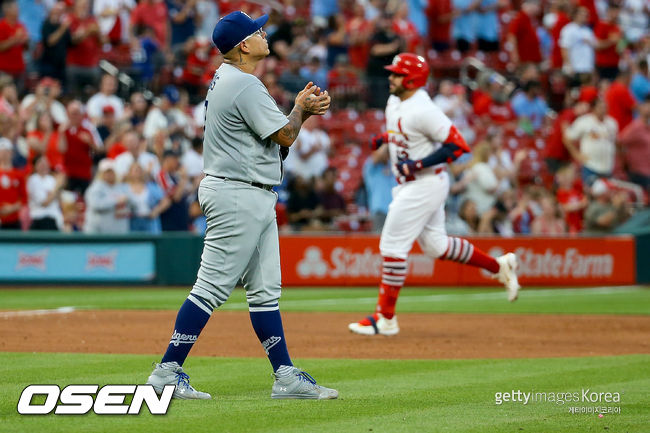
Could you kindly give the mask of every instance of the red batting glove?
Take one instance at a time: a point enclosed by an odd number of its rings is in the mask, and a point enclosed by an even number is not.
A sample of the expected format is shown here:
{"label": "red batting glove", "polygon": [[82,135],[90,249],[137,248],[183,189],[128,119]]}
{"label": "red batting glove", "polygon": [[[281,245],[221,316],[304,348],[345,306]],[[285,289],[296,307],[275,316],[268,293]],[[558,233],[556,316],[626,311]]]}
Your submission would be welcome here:
{"label": "red batting glove", "polygon": [[378,149],[383,144],[387,142],[388,142],[388,133],[386,132],[377,135],[371,138],[370,147],[373,151]]}

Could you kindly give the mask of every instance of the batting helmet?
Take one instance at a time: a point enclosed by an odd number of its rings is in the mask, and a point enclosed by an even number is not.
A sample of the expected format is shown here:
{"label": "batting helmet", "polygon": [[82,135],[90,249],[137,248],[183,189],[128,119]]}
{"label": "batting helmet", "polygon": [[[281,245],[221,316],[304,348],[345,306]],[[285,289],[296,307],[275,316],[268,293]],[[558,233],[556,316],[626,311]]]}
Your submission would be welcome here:
{"label": "batting helmet", "polygon": [[405,77],[402,86],[408,90],[424,86],[426,84],[429,74],[429,67],[424,58],[412,53],[402,53],[395,56],[391,65],[384,68],[398,75],[402,75]]}

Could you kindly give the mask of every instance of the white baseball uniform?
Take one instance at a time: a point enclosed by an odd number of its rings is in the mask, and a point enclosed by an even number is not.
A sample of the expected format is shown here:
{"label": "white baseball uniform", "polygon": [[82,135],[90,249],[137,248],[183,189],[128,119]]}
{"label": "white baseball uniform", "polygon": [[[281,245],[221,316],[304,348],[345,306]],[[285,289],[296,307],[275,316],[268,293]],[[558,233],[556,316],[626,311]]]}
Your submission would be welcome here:
{"label": "white baseball uniform", "polygon": [[451,120],[435,105],[425,90],[419,89],[409,98],[403,101],[398,97],[393,95],[389,98],[385,112],[392,169],[400,184],[392,189],[393,197],[381,235],[380,248],[382,256],[406,259],[416,238],[427,255],[438,257],[444,254],[448,246],[445,224],[444,206],[449,190],[449,180],[445,163],[425,168],[415,174],[413,180],[407,180],[396,169],[395,164],[401,159],[419,160],[429,155],[440,147],[449,134],[452,124]]}
{"label": "white baseball uniform", "polygon": [[[363,335],[395,335],[400,331],[395,316],[395,307],[408,272],[407,258],[416,239],[427,256],[476,266],[497,274],[499,279],[507,286],[509,301],[516,299],[519,287],[516,276],[516,257],[511,253],[501,258],[503,265],[474,246],[465,239],[446,236],[444,206],[449,190],[449,179],[446,169],[446,162],[424,168],[423,165],[438,161],[450,161],[470,150],[449,118],[435,104],[424,90],[420,88],[404,101],[394,95],[389,98],[386,109],[387,138],[393,170],[400,184],[392,189],[392,199],[383,228],[380,241],[380,249],[382,256],[382,276],[375,314],[347,326],[351,331]],[[410,172],[410,167],[416,168],[416,172],[404,177],[395,166],[403,160],[409,160],[414,163],[402,164],[403,171]],[[400,62],[398,57],[394,63]]]}

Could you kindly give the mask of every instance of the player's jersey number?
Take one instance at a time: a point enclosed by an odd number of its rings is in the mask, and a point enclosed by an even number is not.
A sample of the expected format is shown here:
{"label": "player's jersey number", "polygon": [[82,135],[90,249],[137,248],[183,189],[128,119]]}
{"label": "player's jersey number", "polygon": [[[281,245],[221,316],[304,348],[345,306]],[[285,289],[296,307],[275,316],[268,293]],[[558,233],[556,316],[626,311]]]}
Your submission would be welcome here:
{"label": "player's jersey number", "polygon": [[409,155],[406,149],[399,149],[398,152],[398,159],[402,160],[403,159],[410,159],[409,156]]}

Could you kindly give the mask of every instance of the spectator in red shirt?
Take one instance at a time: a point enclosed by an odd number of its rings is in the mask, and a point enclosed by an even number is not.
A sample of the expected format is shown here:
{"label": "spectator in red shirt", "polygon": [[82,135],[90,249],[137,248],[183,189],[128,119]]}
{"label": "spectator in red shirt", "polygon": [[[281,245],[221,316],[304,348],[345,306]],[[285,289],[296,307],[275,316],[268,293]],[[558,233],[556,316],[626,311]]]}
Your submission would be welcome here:
{"label": "spectator in red shirt", "polygon": [[131,10],[136,4],[136,0],[93,0],[93,10],[92,14],[97,18],[101,33],[112,45],[117,46],[128,41],[128,23]]}
{"label": "spectator in red shirt", "polygon": [[79,93],[86,85],[94,87],[100,78],[100,71],[98,67],[102,46],[104,41],[100,31],[99,26],[95,18],[91,15],[88,0],[76,0],[73,13],[70,17],[71,46],[67,50],[67,69],[66,74],[68,86],[73,93]]}
{"label": "spectator in red shirt", "polygon": [[163,0],[141,0],[137,6],[131,11],[131,28],[134,29],[141,26],[153,28],[159,47],[169,47],[168,39],[169,27],[167,12],[167,6]]}
{"label": "spectator in red shirt", "polygon": [[565,133],[566,129],[571,125],[576,118],[588,112],[591,102],[598,97],[598,92],[596,88],[589,86],[584,86],[577,100],[567,97],[566,108],[561,111],[554,120],[552,130],[546,141],[545,154],[547,165],[552,174],[557,172],[560,167],[570,162],[572,158],[579,162],[579,151],[570,140],[566,140]]}
{"label": "spectator in red shirt", "polygon": [[27,143],[29,147],[28,166],[28,172],[32,173],[32,167],[35,159],[41,155],[45,155],[48,161],[49,166],[56,171],[63,171],[63,156],[59,150],[58,145],[59,134],[55,131],[51,115],[46,111],[41,111],[36,118],[36,128],[27,134]]}
{"label": "spectator in red shirt", "polygon": [[20,210],[27,202],[25,184],[25,175],[23,171],[14,168],[12,164],[13,144],[6,138],[0,138],[0,229],[21,229],[19,214]]}
{"label": "spectator in red shirt", "polygon": [[211,58],[215,53],[208,39],[204,37],[198,37],[192,44],[186,60],[186,64],[183,73],[182,78],[184,86],[189,93],[193,102],[198,102],[196,99],[203,89],[203,77],[211,62]]}
{"label": "spectator in red shirt", "polygon": [[583,191],[583,186],[581,180],[576,178],[576,170],[574,164],[567,164],[558,170],[556,177],[558,188],[556,194],[556,198],[564,214],[567,229],[568,233],[572,234],[581,233],[584,221],[584,211],[588,205],[588,201]]}
{"label": "spectator in red shirt", "polygon": [[644,187],[646,191],[650,193],[650,95],[647,95],[645,101],[639,105],[639,116],[633,121],[620,133],[619,142],[623,150],[627,172],[630,180]]}
{"label": "spectator in red shirt", "polygon": [[508,43],[510,47],[510,59],[515,66],[525,63],[540,63],[542,59],[539,39],[537,34],[535,21],[539,11],[539,6],[537,2],[532,0],[526,0],[522,5],[521,11],[519,11],[510,24],[508,31]]}
{"label": "spectator in red shirt", "polygon": [[498,78],[493,76],[489,78],[487,84],[483,85],[488,89],[474,91],[472,98],[473,113],[480,117],[486,128],[491,122],[500,125],[510,126],[516,123],[517,117],[512,108],[508,97],[508,93],[503,84]]}
{"label": "spectator in red shirt", "polygon": [[125,135],[133,130],[131,123],[127,121],[115,126],[111,131],[111,133],[103,141],[106,152],[106,157],[115,160],[120,155],[128,151],[128,150],[123,143]]}
{"label": "spectator in red shirt", "polygon": [[392,25],[393,31],[403,39],[406,47],[406,51],[411,52],[417,52],[421,41],[416,27],[413,22],[409,21],[408,18],[409,11],[407,3],[402,3],[397,10],[394,16]]}
{"label": "spectator in red shirt", "polygon": [[551,62],[551,67],[555,69],[561,69],[563,65],[563,59],[561,49],[559,45],[560,33],[564,26],[571,22],[571,20],[567,12],[567,3],[560,1],[556,1],[551,4],[552,12],[555,12],[555,22],[550,29],[550,34],[552,39]]}
{"label": "spectator in red shirt", "polygon": [[369,54],[370,46],[369,42],[373,32],[373,23],[365,18],[365,10],[362,4],[356,2],[354,6],[354,15],[346,24],[346,32],[348,36],[348,55],[350,59],[350,63],[356,68],[361,71],[365,70],[367,65]]}
{"label": "spectator in red shirt", "polygon": [[608,114],[616,120],[618,124],[619,131],[625,128],[633,119],[633,115],[636,104],[636,100],[631,92],[629,88],[630,80],[630,71],[621,71],[617,78],[608,88],[605,92],[604,97],[608,107]]}
{"label": "spectator in red shirt", "polygon": [[620,56],[617,50],[618,43],[621,41],[622,33],[617,24],[620,10],[618,4],[614,3],[610,3],[605,20],[598,21],[594,29],[594,33],[597,41],[595,56],[595,62],[596,68],[601,79],[613,80],[617,77],[619,70],[619,64]]}
{"label": "spectator in red shirt", "polygon": [[4,18],[0,20],[0,71],[7,73],[13,77],[21,87],[24,79],[25,65],[23,58],[23,51],[29,41],[27,30],[23,24],[18,21],[18,16],[19,12],[17,3],[13,0],[3,2],[2,9],[4,14]]}
{"label": "spectator in red shirt", "polygon": [[429,5],[426,11],[429,26],[429,30],[428,34],[431,46],[435,50],[439,52],[445,52],[451,47],[451,24],[454,17],[453,9],[451,4],[451,0],[430,0]]}
{"label": "spectator in red shirt", "polygon": [[93,162],[92,155],[101,149],[101,143],[95,128],[89,120],[84,117],[83,106],[80,101],[74,100],[68,104],[67,111],[69,119],[69,123],[60,125],[59,130],[59,149],[63,154],[63,163],[66,174],[68,178],[68,184],[66,189],[76,192],[83,196],[92,179],[92,174]]}

